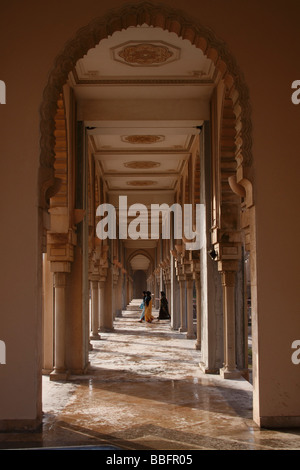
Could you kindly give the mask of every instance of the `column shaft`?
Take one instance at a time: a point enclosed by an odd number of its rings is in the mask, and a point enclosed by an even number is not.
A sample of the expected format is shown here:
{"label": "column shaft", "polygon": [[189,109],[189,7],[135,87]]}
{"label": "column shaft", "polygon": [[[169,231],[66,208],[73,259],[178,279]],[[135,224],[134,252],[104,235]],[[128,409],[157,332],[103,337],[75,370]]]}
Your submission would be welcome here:
{"label": "column shaft", "polygon": [[102,288],[102,281],[100,286],[101,292],[101,314],[100,331],[113,331],[114,327],[113,326],[113,308],[114,304],[113,299],[113,273],[112,268],[109,267],[106,280]]}
{"label": "column shaft", "polygon": [[186,314],[185,295],[185,281],[181,280],[179,281],[180,287],[180,326],[179,331],[184,332],[187,330],[186,319]]}
{"label": "column shaft", "polygon": [[196,281],[195,279],[196,295],[196,304],[197,324],[197,340],[195,346],[196,349],[200,350],[201,348],[201,329],[202,331],[201,324],[201,289],[200,276],[197,276]]}
{"label": "column shaft", "polygon": [[222,272],[223,300],[224,309],[223,307],[224,319],[224,367],[220,371],[221,376],[224,378],[236,378],[240,377],[241,373],[236,367],[236,358],[235,335],[235,277],[236,273],[228,271],[229,272]]}
{"label": "column shaft", "polygon": [[192,279],[188,279],[186,283],[187,291],[187,339],[191,339],[195,338],[195,335],[193,327],[193,281]]}
{"label": "column shaft", "polygon": [[99,291],[98,293],[99,287],[99,282],[94,280],[90,282],[91,288],[91,327],[92,333],[89,339],[96,340],[100,339],[100,337],[98,333],[99,323]]}
{"label": "column shaft", "polygon": [[52,378],[65,380],[67,375],[65,363],[65,344],[66,340],[65,335],[65,326],[66,304],[66,273],[62,272],[55,272],[54,275],[55,300],[54,304],[55,314],[55,344],[54,365],[54,369],[50,376]]}

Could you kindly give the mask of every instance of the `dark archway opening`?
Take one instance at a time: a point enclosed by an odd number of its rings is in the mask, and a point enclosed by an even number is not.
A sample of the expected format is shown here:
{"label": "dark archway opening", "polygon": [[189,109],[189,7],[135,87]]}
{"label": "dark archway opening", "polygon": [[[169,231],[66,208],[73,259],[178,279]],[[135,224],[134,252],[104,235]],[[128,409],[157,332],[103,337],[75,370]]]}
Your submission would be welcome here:
{"label": "dark archway opening", "polygon": [[143,270],[139,270],[134,272],[133,279],[133,297],[136,299],[142,298],[142,292],[147,290],[147,281],[146,274]]}

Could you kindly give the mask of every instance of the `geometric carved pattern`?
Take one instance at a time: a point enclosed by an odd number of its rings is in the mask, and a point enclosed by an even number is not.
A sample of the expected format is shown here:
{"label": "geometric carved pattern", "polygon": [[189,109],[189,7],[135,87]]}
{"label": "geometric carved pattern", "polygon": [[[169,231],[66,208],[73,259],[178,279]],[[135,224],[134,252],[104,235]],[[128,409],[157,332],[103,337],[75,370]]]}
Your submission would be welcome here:
{"label": "geometric carved pattern", "polygon": [[151,186],[157,184],[157,182],[156,181],[144,180],[137,180],[133,181],[129,181],[128,180],[127,185],[138,187],[136,186],[143,186],[143,187],[147,186]]}
{"label": "geometric carved pattern", "polygon": [[161,64],[166,62],[173,56],[173,52],[171,51],[165,46],[150,44],[137,44],[135,45],[130,45],[123,48],[118,54],[126,63],[145,66]]}
{"label": "geometric carved pattern", "polygon": [[122,137],[122,141],[125,142],[132,144],[151,144],[163,141],[164,137],[163,136],[155,135],[132,135],[128,136]]}
{"label": "geometric carved pattern", "polygon": [[126,168],[137,169],[149,169],[157,167],[161,165],[159,162],[147,161],[131,161],[133,162],[128,162],[124,163],[124,165]]}
{"label": "geometric carved pattern", "polygon": [[57,104],[57,112],[55,118],[55,160],[54,165],[55,173],[55,177],[60,180],[60,188],[52,198],[50,198],[50,207],[67,207],[68,203],[68,155],[67,133],[66,124],[65,108],[62,93]]}

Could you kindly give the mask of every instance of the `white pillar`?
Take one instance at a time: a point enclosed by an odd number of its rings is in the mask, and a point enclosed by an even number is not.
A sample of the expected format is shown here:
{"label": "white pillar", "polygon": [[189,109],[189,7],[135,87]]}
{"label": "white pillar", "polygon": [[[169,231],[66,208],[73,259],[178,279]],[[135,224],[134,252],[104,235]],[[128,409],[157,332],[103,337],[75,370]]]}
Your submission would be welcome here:
{"label": "white pillar", "polygon": [[54,343],[54,333],[53,329],[54,325],[53,284],[53,273],[51,272],[51,268],[50,263],[47,259],[46,254],[43,257],[43,374],[48,375],[52,372],[54,363],[53,345]]}
{"label": "white pillar", "polygon": [[186,319],[186,313],[185,294],[185,280],[181,280],[179,281],[180,287],[180,326],[179,330],[180,332],[184,332],[187,330]]}
{"label": "white pillar", "polygon": [[100,292],[101,300],[101,314],[100,331],[113,331],[114,327],[113,326],[113,308],[114,304],[113,299],[113,271],[111,267],[107,271],[107,275],[106,282],[100,285],[101,293]]}
{"label": "white pillar", "polygon": [[99,287],[99,282],[95,280],[90,281],[91,289],[91,327],[92,333],[90,337],[91,340],[99,340],[100,338],[98,331],[99,325],[99,291],[98,293]]}
{"label": "white pillar", "polygon": [[241,375],[240,371],[236,368],[236,358],[235,335],[235,277],[236,273],[233,271],[224,271],[222,274],[223,298],[224,327],[224,365],[222,369],[220,369],[220,375],[226,379],[230,379],[239,378]]}
{"label": "white pillar", "polygon": [[55,344],[54,365],[54,369],[50,376],[51,379],[61,380],[65,380],[67,376],[66,366],[65,365],[65,325],[66,303],[66,273],[62,272],[55,272],[54,275],[55,303],[54,301],[55,315]]}
{"label": "white pillar", "polygon": [[187,291],[187,339],[191,339],[195,338],[195,335],[193,327],[193,280],[192,278],[188,278],[186,283]]}
{"label": "white pillar", "polygon": [[99,330],[102,331],[103,331],[105,322],[104,320],[104,316],[105,296],[105,281],[103,280],[102,279],[99,283]]}
{"label": "white pillar", "polygon": [[200,276],[198,273],[195,278],[196,296],[196,305],[197,325],[197,340],[195,346],[196,350],[201,350],[201,289]]}

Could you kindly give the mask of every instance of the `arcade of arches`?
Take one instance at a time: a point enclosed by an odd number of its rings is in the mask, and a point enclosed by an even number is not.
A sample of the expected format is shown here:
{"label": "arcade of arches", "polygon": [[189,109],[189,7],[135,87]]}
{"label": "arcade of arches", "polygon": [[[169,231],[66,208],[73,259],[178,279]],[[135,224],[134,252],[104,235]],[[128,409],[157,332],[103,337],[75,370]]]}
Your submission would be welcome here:
{"label": "arcade of arches", "polygon": [[[248,334],[250,322],[251,280],[249,262],[256,254],[251,250],[250,221],[254,209],[250,180],[245,178],[243,163],[242,118],[242,103],[231,76],[217,56],[217,52],[206,46],[203,38],[199,47],[171,31],[145,23],[114,32],[110,37],[104,38],[77,61],[58,97],[55,118],[54,176],[59,183],[54,194],[49,199],[49,218],[44,247],[44,373],[50,373],[51,379],[64,379],[71,373],[84,373],[88,365],[89,335],[94,339],[100,338],[101,331],[112,331],[115,319],[134,298],[140,298],[143,290],[151,290],[154,308],[158,308],[160,291],[165,291],[170,305],[171,328],[187,332],[187,338],[195,338],[195,347],[201,350],[201,369],[206,373],[219,373],[225,378],[249,377],[248,358]],[[170,219],[170,236],[163,237],[161,223],[159,237],[151,237],[151,206],[175,203],[192,207],[193,229],[197,231],[195,214],[198,203],[205,207],[199,223],[205,234],[201,248],[190,249],[184,232],[179,240]],[[147,211],[147,215],[128,213],[128,224],[137,223],[138,238],[120,235],[119,216],[123,214],[119,204],[119,196],[126,196],[128,205],[143,204]],[[98,236],[97,227],[101,219],[96,208],[107,203],[116,209],[116,237]],[[250,173],[249,162],[245,168]]]}

